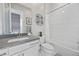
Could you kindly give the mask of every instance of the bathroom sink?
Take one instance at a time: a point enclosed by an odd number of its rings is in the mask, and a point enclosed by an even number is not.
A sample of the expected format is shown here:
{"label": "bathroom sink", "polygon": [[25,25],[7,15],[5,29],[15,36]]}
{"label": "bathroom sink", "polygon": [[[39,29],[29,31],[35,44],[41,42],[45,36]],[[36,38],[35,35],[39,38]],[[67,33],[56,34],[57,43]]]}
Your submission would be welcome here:
{"label": "bathroom sink", "polygon": [[14,42],[21,41],[29,39],[28,37],[21,37],[23,38],[18,38],[9,40],[8,43]]}
{"label": "bathroom sink", "polygon": [[27,37],[23,37],[21,38],[17,39],[20,41],[30,39]]}

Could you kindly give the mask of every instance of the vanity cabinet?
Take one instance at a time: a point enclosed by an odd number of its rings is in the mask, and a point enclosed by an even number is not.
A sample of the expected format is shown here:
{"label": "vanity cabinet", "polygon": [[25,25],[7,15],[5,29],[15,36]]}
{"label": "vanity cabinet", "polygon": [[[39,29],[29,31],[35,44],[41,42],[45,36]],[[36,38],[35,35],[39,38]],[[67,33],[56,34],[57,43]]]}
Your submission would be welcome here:
{"label": "vanity cabinet", "polygon": [[24,53],[18,52],[20,53],[17,53],[11,56],[24,56]]}
{"label": "vanity cabinet", "polygon": [[19,52],[22,51],[22,45],[16,45],[18,46],[14,46],[10,48],[9,49],[9,55],[12,55],[10,56],[15,55]]}
{"label": "vanity cabinet", "polygon": [[22,54],[23,55],[24,53],[24,56],[38,56],[39,54],[39,46],[40,45],[36,44],[33,46],[29,47],[29,49],[25,49]]}
{"label": "vanity cabinet", "polygon": [[8,54],[8,49],[1,49],[0,52],[0,56],[8,56],[9,52]]}
{"label": "vanity cabinet", "polygon": [[34,56],[39,55],[39,40],[37,40],[27,43],[15,46],[14,46],[10,48],[9,49],[9,55],[12,56]]}

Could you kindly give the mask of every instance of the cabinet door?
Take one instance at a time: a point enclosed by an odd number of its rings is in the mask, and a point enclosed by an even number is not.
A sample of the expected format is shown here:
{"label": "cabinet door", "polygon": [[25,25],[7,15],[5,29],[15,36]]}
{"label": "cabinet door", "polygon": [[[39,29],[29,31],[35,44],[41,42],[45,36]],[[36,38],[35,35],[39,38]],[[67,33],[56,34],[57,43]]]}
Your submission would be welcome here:
{"label": "cabinet door", "polygon": [[26,56],[38,56],[39,54],[39,45],[37,45],[39,44],[35,45],[23,51],[25,57]]}
{"label": "cabinet door", "polygon": [[8,54],[8,49],[4,49],[0,50],[0,56],[7,56]]}
{"label": "cabinet door", "polygon": [[21,51],[22,51],[22,46],[24,45],[19,45],[9,48],[9,55],[12,55]]}

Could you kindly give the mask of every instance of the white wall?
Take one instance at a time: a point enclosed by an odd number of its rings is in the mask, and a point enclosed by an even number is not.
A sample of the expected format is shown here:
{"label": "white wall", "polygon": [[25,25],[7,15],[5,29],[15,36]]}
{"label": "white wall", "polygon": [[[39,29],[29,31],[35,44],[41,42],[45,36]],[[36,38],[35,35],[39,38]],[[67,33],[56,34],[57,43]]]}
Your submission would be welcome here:
{"label": "white wall", "polygon": [[52,12],[51,11],[56,9],[68,3],[47,3],[46,6],[46,13]]}
{"label": "white wall", "polygon": [[3,3],[3,8],[2,6],[3,10],[3,17],[2,21],[3,25],[2,23],[3,29],[2,28],[4,36],[5,34],[9,34],[10,32],[10,15],[9,17],[10,13],[9,15],[10,11],[9,8],[10,10],[9,3]]}
{"label": "white wall", "polygon": [[3,8],[1,3],[0,6],[0,36],[2,33],[2,20],[3,18],[2,19],[3,15],[2,17],[3,13]]}
{"label": "white wall", "polygon": [[8,11],[7,4],[1,3],[0,4],[0,35],[1,35],[9,33],[9,28],[8,24],[9,26],[9,20],[8,22],[9,19],[8,14],[9,16]]}
{"label": "white wall", "polygon": [[45,16],[44,12],[45,13],[44,7],[44,3],[21,3],[22,6],[23,4],[23,6],[31,8],[32,12],[32,33],[33,35],[37,35],[38,36],[40,31],[42,31],[44,34],[44,29],[45,29],[44,25],[42,26],[38,26],[36,23],[36,14],[38,14],[38,13],[44,16]]}
{"label": "white wall", "polygon": [[71,4],[62,8],[51,13],[47,15],[48,17],[48,19],[47,19],[49,22],[49,30],[50,38],[51,39],[47,40],[53,43],[56,42],[57,43],[61,43],[59,44],[64,45],[64,47],[70,48],[78,50],[79,46],[79,42],[78,44],[79,40],[79,4],[74,4],[76,3],[72,4]]}
{"label": "white wall", "polygon": [[[38,14],[40,14],[44,16],[45,16],[44,12],[45,14],[44,5],[45,4],[40,3],[39,4],[38,3],[36,7],[32,9],[32,31],[33,35],[37,35],[38,36],[40,31],[43,32],[44,35],[44,29],[45,29],[44,25],[42,26],[38,26],[36,23],[36,16],[35,18],[36,14],[40,13]],[[38,7],[38,5],[39,5],[39,6]]]}

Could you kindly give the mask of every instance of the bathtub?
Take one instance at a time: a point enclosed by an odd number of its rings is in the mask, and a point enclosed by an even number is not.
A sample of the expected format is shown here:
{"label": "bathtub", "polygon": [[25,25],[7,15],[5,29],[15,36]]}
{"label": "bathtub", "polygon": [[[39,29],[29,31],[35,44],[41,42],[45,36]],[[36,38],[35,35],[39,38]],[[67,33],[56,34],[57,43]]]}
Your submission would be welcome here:
{"label": "bathtub", "polygon": [[58,42],[54,42],[50,43],[52,42],[48,42],[53,45],[57,53],[58,54],[62,56],[79,56],[79,51],[68,47],[66,47],[62,44]]}

